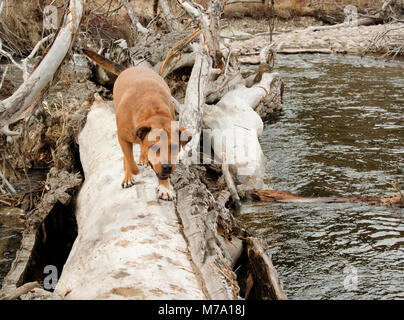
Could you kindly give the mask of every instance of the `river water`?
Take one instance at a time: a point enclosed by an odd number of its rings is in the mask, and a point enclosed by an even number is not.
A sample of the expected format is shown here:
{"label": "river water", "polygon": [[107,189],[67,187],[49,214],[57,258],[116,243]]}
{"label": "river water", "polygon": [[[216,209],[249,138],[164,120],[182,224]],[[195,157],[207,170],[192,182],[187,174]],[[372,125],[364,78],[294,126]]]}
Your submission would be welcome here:
{"label": "river water", "polygon": [[[394,180],[404,190],[404,63],[386,62],[354,56],[320,55],[282,55],[278,57],[276,68],[285,82],[283,113],[266,126],[260,141],[268,161],[266,165],[266,181],[273,189],[286,190],[305,196],[389,195],[396,193],[389,183]],[[274,264],[277,269],[289,299],[404,299],[404,209],[358,204],[303,204],[280,204],[252,202],[243,206],[239,216],[251,231],[267,240]]]}

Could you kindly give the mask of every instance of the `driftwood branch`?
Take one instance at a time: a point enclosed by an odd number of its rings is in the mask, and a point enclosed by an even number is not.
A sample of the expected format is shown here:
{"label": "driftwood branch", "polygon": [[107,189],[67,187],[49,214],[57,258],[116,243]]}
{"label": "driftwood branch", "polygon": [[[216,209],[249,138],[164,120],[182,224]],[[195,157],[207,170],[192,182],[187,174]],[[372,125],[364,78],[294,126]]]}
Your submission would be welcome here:
{"label": "driftwood branch", "polygon": [[251,237],[246,238],[247,246],[247,253],[250,261],[252,278],[254,279],[254,295],[266,299],[285,300],[287,299],[278,276],[278,274],[271,261],[271,260],[265,252],[263,243],[259,239]]}
{"label": "driftwood branch", "polygon": [[36,281],[32,282],[26,283],[25,284],[17,288],[15,291],[1,299],[4,300],[14,300],[19,298],[20,296],[29,292],[35,288],[41,288],[40,284]]}
{"label": "driftwood branch", "polygon": [[389,197],[373,196],[360,196],[338,197],[305,197],[297,195],[287,191],[273,190],[256,190],[251,193],[251,196],[255,199],[262,201],[273,202],[287,202],[310,203],[366,203],[372,205],[403,206],[404,208],[404,195],[397,185],[393,181],[392,186],[397,190],[398,194]]}
{"label": "driftwood branch", "polygon": [[57,72],[71,47],[78,30],[86,0],[71,0],[65,21],[52,46],[44,58],[36,69],[29,77],[17,90],[12,96],[0,102],[0,132],[7,135],[13,134],[18,136],[19,132],[11,132],[8,128],[9,125],[25,117],[26,113],[31,109],[40,98],[52,81],[56,72]]}
{"label": "driftwood branch", "polygon": [[235,204],[236,209],[239,209],[241,206],[241,204],[239,196],[232,176],[229,170],[229,166],[227,161],[225,152],[223,152],[222,155],[222,171],[231,196]]}
{"label": "driftwood branch", "polygon": [[0,189],[3,190],[3,186],[4,184],[7,188],[9,193],[16,193],[16,191],[15,189],[2,173],[0,170],[0,175],[1,181],[3,181],[0,186]]}
{"label": "driftwood branch", "polygon": [[[169,72],[166,72],[167,67],[171,64],[173,64],[172,61],[176,56],[180,54],[183,49],[193,40],[200,34],[201,31],[198,27],[196,30],[183,39],[174,44],[174,45],[169,51],[159,70],[159,73],[163,78],[169,74]],[[174,70],[170,67],[170,71]],[[182,60],[180,56],[179,58],[181,60]]]}
{"label": "driftwood branch", "polygon": [[184,26],[179,22],[177,20],[171,13],[171,9],[167,0],[159,0],[159,4],[162,12],[162,14],[167,23],[167,24],[171,31],[180,31],[184,30]]}
{"label": "driftwood branch", "polygon": [[2,49],[2,42],[0,39],[0,54],[5,56],[10,60],[12,64],[16,66],[18,69],[23,70],[23,69],[22,65],[16,62],[11,54]]}
{"label": "driftwood branch", "polygon": [[31,52],[26,58],[22,59],[21,63],[23,74],[23,79],[24,81],[28,80],[30,74],[29,69],[28,71],[30,65],[32,62],[32,60],[38,51],[41,46],[46,42],[52,38],[53,38],[55,34],[53,33],[49,35],[40,40],[35,46]]}
{"label": "driftwood branch", "polygon": [[180,125],[188,129],[188,130],[192,135],[192,139],[181,152],[179,156],[182,161],[189,164],[191,163],[191,157],[195,158],[197,155],[197,150],[200,138],[202,125],[203,107],[205,103],[206,96],[205,94],[212,67],[212,60],[202,45],[195,45],[196,56],[195,61],[188,84],[183,108],[179,118]]}
{"label": "driftwood branch", "polygon": [[204,43],[207,47],[210,55],[213,61],[213,67],[223,69],[224,67],[224,60],[223,55],[220,50],[220,37],[219,18],[224,8],[224,3],[222,0],[218,0],[210,1],[208,9],[205,11],[202,6],[196,4],[187,0],[178,0],[178,1],[184,9],[193,19],[199,26],[204,36]]}
{"label": "driftwood branch", "polygon": [[[365,25],[363,26],[373,25],[382,22],[386,20],[386,15],[390,15],[388,11],[389,8],[391,12],[390,4],[390,0],[388,0],[383,2],[381,9],[373,16],[366,16],[358,19],[356,15],[356,20],[350,21],[345,21],[342,23],[337,24],[328,26],[312,26],[302,30],[297,30],[296,32],[316,31],[325,30],[337,29],[338,28],[345,27],[360,26]],[[338,5],[336,1],[335,3]],[[345,12],[348,13],[350,12]]]}
{"label": "driftwood branch", "polygon": [[5,78],[7,74],[8,70],[8,66],[6,66],[3,72],[3,73],[0,83],[0,89],[2,88],[4,81]]}

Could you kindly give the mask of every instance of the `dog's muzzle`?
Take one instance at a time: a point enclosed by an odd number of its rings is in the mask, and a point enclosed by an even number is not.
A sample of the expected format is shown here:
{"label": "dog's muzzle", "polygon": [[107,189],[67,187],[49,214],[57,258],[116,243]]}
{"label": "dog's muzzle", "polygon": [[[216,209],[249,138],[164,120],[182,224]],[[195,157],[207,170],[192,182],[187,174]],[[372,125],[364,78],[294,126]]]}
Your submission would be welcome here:
{"label": "dog's muzzle", "polygon": [[167,175],[171,174],[172,170],[172,165],[170,164],[162,164],[162,173],[163,175]]}
{"label": "dog's muzzle", "polygon": [[170,164],[163,164],[162,167],[162,173],[161,175],[159,174],[155,171],[153,166],[150,161],[148,162],[150,166],[155,172],[159,179],[160,180],[167,180],[172,172],[172,165]]}

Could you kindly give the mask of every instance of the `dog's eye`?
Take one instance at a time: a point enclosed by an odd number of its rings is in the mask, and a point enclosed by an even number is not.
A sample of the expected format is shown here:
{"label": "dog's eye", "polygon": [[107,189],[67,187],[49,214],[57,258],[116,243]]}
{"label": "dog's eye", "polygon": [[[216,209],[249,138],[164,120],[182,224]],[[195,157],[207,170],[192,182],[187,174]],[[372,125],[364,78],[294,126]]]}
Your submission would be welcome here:
{"label": "dog's eye", "polygon": [[155,151],[155,153],[159,151],[159,146],[155,144],[156,145],[152,145],[150,148],[154,153]]}

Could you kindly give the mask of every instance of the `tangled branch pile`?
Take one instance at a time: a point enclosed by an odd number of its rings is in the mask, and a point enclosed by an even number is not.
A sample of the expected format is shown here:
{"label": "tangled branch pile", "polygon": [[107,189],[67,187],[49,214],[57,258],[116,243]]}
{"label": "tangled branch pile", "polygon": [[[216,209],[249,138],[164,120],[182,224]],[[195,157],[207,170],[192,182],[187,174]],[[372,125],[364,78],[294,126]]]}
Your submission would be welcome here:
{"label": "tangled branch pile", "polygon": [[365,52],[373,53],[378,54],[382,54],[385,56],[393,58],[400,56],[404,56],[404,35],[402,32],[404,23],[390,23],[385,25],[383,30],[375,35],[374,36]]}

